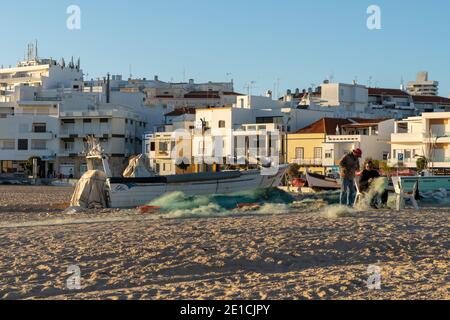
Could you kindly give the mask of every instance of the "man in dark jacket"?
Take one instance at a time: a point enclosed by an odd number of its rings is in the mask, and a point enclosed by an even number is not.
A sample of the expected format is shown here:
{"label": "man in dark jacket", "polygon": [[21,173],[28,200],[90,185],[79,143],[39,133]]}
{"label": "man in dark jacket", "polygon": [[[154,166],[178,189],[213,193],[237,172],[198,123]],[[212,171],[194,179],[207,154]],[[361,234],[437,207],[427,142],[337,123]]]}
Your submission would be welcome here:
{"label": "man in dark jacket", "polygon": [[[360,192],[365,193],[369,191],[371,185],[374,180],[380,177],[380,175],[378,171],[374,169],[373,163],[372,161],[368,161],[365,166],[365,168],[361,174],[359,185]],[[388,200],[388,191],[384,190],[383,193],[379,195],[381,198],[383,204],[386,204]],[[371,199],[371,203],[373,204],[373,203],[375,199]]]}
{"label": "man in dark jacket", "polygon": [[362,150],[358,148],[347,154],[342,158],[339,165],[340,167],[340,173],[342,181],[340,200],[340,204],[343,205],[352,206],[354,202],[355,192],[355,181],[356,171],[360,169],[360,164],[359,160],[362,156]]}

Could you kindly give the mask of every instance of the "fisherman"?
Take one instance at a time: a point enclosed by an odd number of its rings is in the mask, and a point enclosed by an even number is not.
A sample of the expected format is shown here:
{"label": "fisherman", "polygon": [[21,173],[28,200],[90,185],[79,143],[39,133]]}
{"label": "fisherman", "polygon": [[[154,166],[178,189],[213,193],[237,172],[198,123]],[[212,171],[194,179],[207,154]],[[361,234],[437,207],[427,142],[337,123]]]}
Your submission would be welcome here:
{"label": "fisherman", "polygon": [[[375,179],[380,178],[380,173],[375,169],[372,161],[368,161],[365,166],[365,168],[362,173],[360,179],[359,184],[359,188],[362,193],[368,193],[371,186]],[[375,200],[380,197],[383,205],[386,205],[388,200],[388,190],[383,190],[382,192],[375,195],[373,199],[370,199],[371,206],[376,208]]]}
{"label": "fisherman", "polygon": [[362,156],[362,150],[358,148],[345,155],[341,160],[339,165],[340,167],[340,175],[342,179],[342,182],[340,198],[340,204],[343,205],[352,206],[354,201],[355,193],[355,181],[356,171],[360,169],[360,164],[359,160]]}

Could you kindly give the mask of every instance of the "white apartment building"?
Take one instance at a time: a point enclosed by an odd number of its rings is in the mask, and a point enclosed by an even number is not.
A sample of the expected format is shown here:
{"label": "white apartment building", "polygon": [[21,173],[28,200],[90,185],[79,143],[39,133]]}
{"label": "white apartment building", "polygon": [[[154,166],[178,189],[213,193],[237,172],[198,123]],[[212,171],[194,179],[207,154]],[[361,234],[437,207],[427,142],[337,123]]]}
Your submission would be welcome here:
{"label": "white apartment building", "polygon": [[364,159],[370,158],[376,160],[388,160],[391,150],[389,142],[391,135],[394,131],[394,125],[395,121],[392,119],[370,120],[364,119],[350,119],[353,123],[343,125],[337,129],[336,135],[327,135],[326,140],[322,147],[323,153],[323,166],[332,171],[338,169],[339,162],[344,155],[357,148],[362,149]]}
{"label": "white apartment building", "polygon": [[356,84],[332,83],[325,82],[319,86],[315,91],[310,90],[304,94],[300,101],[299,106],[305,108],[312,110],[322,110],[322,108],[338,108],[346,112],[361,113],[365,113],[368,103],[368,90],[365,86]]}
{"label": "white apartment building", "polygon": [[437,96],[438,94],[438,90],[439,82],[435,81],[432,81],[428,79],[428,72],[419,72],[416,77],[416,81],[412,81],[408,83],[407,88],[408,93],[412,95],[429,96]]}
{"label": "white apartment building", "polygon": [[417,158],[423,156],[428,159],[432,168],[441,169],[450,168],[450,112],[435,112],[431,113],[423,113],[421,116],[408,118],[395,123],[395,131],[391,136],[391,157],[389,163],[392,166],[399,166],[411,168],[416,168]]}
{"label": "white apartment building", "polygon": [[368,88],[368,95],[369,99],[368,106],[368,110],[389,116],[396,119],[402,119],[405,117],[415,115],[417,112],[413,97],[406,92],[400,89],[378,88]]}
{"label": "white apartment building", "polygon": [[39,159],[38,176],[43,177],[58,175],[79,177],[87,168],[82,153],[84,149],[84,140],[88,134],[100,138],[106,153],[110,155],[114,174],[118,174],[126,165],[126,158],[142,151],[142,137],[147,127],[143,104],[145,95],[138,91],[127,91],[121,92],[118,83],[121,87],[123,82],[116,78],[114,83],[107,79],[90,83],[86,91],[83,74],[78,61],[76,65],[73,61],[67,64],[63,60],[58,63],[51,59],[40,59],[30,52],[28,60],[20,63],[14,68],[0,68],[0,174],[8,176],[27,174],[25,167],[29,159],[35,157]]}
{"label": "white apartment building", "polygon": [[[25,172],[25,163],[32,157],[39,157],[42,161],[39,170],[40,175],[44,176],[48,172],[55,172],[55,162],[58,149],[59,113],[61,105],[61,100],[56,93],[63,93],[67,90],[78,90],[82,84],[82,70],[71,61],[68,65],[56,63],[53,59],[39,59],[30,49],[28,60],[21,62],[16,67],[0,68],[0,161],[1,170],[0,175],[12,175]],[[48,90],[53,92],[47,94]]]}
{"label": "white apartment building", "polygon": [[[255,162],[255,157],[264,157],[270,154],[270,150],[262,138],[259,147],[260,153],[255,155],[241,156],[251,149],[249,145],[254,139],[250,141],[248,137],[254,133],[262,136],[264,131],[271,132],[280,131],[280,136],[288,130],[283,123],[285,115],[280,108],[276,110],[261,108],[240,108],[239,101],[234,107],[180,108],[165,115],[164,131],[154,133],[147,136],[145,143],[145,153],[149,156],[151,165],[158,174],[167,175],[181,173],[217,170],[223,164],[231,164],[237,162],[241,165],[248,164],[249,160]],[[175,155],[179,159],[185,158],[186,162],[196,164],[183,170],[176,166],[173,151],[175,147],[182,149],[180,139],[176,137],[174,131],[184,129],[188,135],[183,142],[185,153]],[[271,142],[271,146],[282,152],[283,146],[279,137]],[[206,161],[212,163],[208,166],[200,164]],[[186,140],[190,140],[188,148],[186,145]],[[264,133],[265,137],[269,133]],[[258,97],[253,101],[257,101]]]}
{"label": "white apartment building", "polygon": [[236,102],[236,97],[241,95],[233,91],[233,82],[219,82],[197,83],[192,79],[185,83],[171,83],[160,81],[157,75],[153,81],[145,83],[145,87],[143,90],[145,93],[145,104],[148,110],[150,131],[156,132],[163,130],[164,124],[164,115],[180,108],[193,108],[216,107],[221,107],[226,105],[230,105]]}

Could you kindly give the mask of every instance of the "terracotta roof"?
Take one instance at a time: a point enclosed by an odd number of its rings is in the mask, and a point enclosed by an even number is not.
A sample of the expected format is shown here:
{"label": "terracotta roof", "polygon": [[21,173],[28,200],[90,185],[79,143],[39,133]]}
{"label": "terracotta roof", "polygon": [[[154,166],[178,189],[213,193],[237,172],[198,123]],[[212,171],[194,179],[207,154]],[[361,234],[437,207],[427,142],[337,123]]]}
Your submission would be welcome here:
{"label": "terracotta roof", "polygon": [[175,110],[169,113],[165,114],[165,117],[173,117],[180,116],[186,114],[194,114],[196,113],[196,109],[194,108],[187,108],[183,107]]}
{"label": "terracotta roof", "polygon": [[336,134],[336,129],[338,125],[339,128],[346,127],[359,127],[364,126],[375,125],[390,119],[370,119],[352,118],[348,119],[332,118],[323,118],[310,125],[296,132],[298,134],[324,133],[328,135],[332,135]]}
{"label": "terracotta roof", "polygon": [[321,133],[331,135],[336,133],[336,130],[337,126],[342,127],[343,125],[352,123],[351,121],[347,119],[333,118],[323,118],[306,127],[296,132],[298,134],[306,134]]}
{"label": "terracotta roof", "polygon": [[379,96],[383,95],[390,96],[396,96],[405,97],[409,96],[409,94],[399,89],[379,88],[368,88],[368,94],[374,96]]}
{"label": "terracotta roof", "polygon": [[450,99],[448,98],[436,96],[412,96],[414,102],[417,103],[429,103],[446,104],[450,104]]}

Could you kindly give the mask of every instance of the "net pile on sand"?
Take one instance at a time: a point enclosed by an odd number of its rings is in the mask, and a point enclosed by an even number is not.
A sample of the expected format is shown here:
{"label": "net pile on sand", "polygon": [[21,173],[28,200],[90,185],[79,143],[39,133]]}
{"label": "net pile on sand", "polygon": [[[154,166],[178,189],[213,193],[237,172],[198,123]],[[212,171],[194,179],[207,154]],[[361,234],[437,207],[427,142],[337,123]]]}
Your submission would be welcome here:
{"label": "net pile on sand", "polygon": [[104,171],[92,170],[85,173],[81,178],[76,185],[74,193],[72,197],[70,205],[73,207],[79,207],[88,209],[99,208],[107,208],[106,194],[105,190],[107,177]]}

